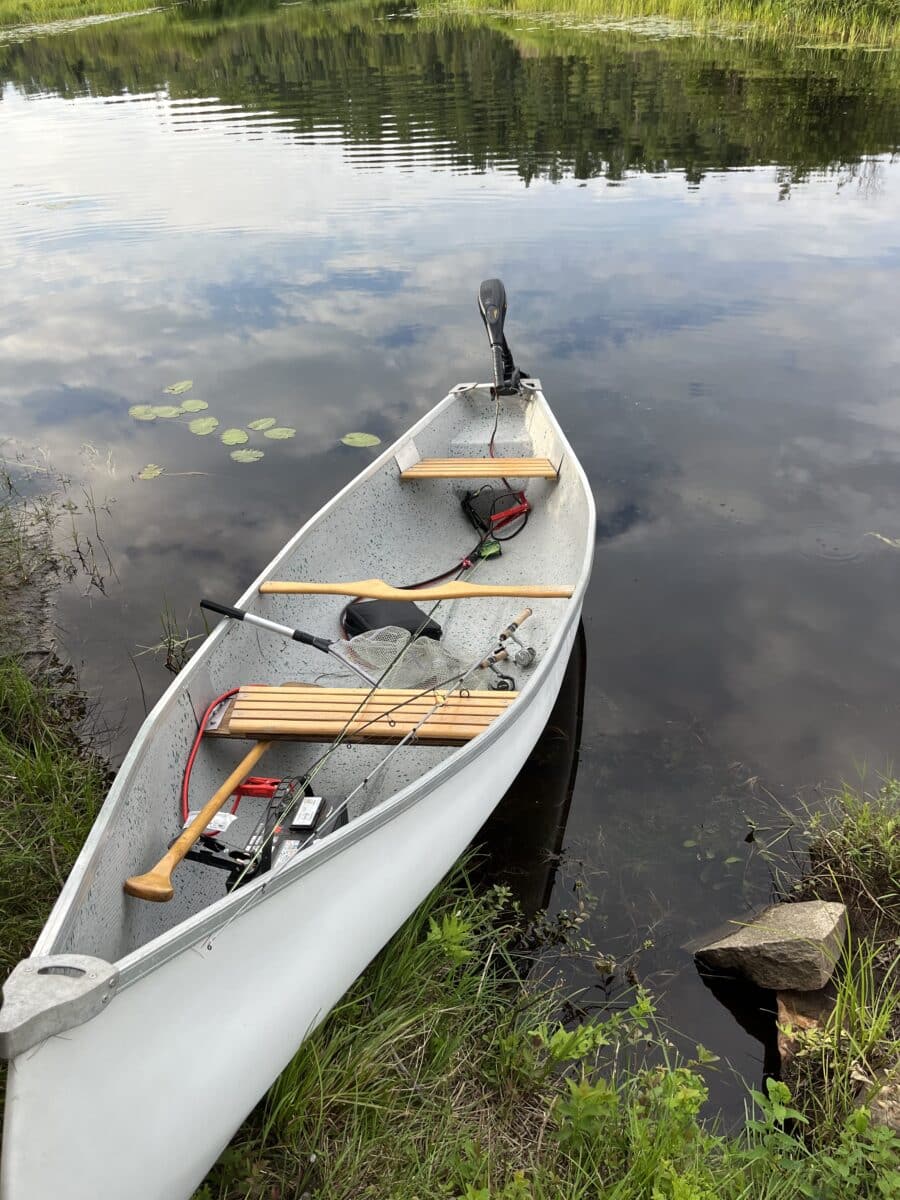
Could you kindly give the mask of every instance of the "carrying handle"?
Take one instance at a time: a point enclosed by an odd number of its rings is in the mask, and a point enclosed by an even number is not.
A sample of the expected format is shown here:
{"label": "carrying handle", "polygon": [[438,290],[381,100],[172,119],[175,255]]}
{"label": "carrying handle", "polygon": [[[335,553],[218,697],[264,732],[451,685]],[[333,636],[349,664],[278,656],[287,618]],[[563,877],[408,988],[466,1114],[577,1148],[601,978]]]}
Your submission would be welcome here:
{"label": "carrying handle", "polygon": [[329,594],[371,599],[429,601],[484,597],[571,598],[574,590],[572,586],[511,584],[503,585],[476,584],[459,581],[453,581],[432,587],[410,588],[397,588],[377,579],[340,583],[319,583],[296,581],[268,581],[261,584],[259,590],[261,594]]}

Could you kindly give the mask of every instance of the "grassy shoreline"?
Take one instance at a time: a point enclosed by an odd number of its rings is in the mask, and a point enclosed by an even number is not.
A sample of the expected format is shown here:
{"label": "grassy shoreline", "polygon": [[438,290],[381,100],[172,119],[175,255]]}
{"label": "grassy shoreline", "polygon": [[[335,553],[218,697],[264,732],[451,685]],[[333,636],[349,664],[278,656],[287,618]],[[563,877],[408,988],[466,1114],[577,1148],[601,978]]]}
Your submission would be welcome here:
{"label": "grassy shoreline", "polygon": [[69,21],[106,15],[110,16],[172,6],[173,0],[0,0],[0,28],[48,24],[57,21]]}
{"label": "grassy shoreline", "polygon": [[678,37],[706,33],[747,38],[762,37],[809,41],[824,48],[863,46],[886,48],[900,46],[900,0],[500,0],[499,5],[487,0],[459,0],[460,6],[467,11],[553,20],[584,30],[614,28],[617,23],[628,22],[639,32],[641,22],[665,21],[683,23],[685,27],[666,30],[663,24],[647,24],[646,32]]}
{"label": "grassy shoreline", "polygon": [[[900,0],[448,0],[422,0],[420,6],[424,12],[463,11],[495,17],[505,15],[554,22],[583,30],[613,28],[627,22],[639,33],[643,22],[647,33],[674,36],[709,33],[742,38],[775,38],[810,41],[822,48],[861,47],[889,48],[900,46]],[[107,15],[111,16],[178,6],[183,0],[65,0],[0,0],[0,28],[36,25]],[[261,0],[255,4],[194,0],[194,9],[209,8],[212,17],[278,8],[277,0]],[[665,30],[664,21],[685,25]]]}

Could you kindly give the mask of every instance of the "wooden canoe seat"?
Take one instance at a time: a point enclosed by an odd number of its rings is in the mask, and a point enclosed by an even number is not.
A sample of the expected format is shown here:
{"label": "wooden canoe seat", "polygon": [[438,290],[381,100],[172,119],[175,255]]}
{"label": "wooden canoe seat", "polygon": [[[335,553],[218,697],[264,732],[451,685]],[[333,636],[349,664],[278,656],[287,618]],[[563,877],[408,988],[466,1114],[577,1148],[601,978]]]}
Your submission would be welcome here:
{"label": "wooden canoe seat", "polygon": [[535,477],[556,479],[559,471],[548,458],[538,457],[504,458],[476,458],[454,457],[447,458],[422,459],[413,465],[401,471],[401,480],[436,479],[469,479],[509,477],[518,478]]}
{"label": "wooden canoe seat", "polygon": [[518,692],[472,691],[467,694],[439,692],[421,694],[421,690],[393,689],[341,688],[337,689],[301,684],[288,684],[280,686],[246,686],[230,701],[216,727],[208,729],[208,736],[328,742],[342,734],[347,742],[396,743],[416,727],[435,705],[436,696],[447,696],[445,702],[424,723],[411,744],[454,745],[465,743],[478,735],[517,698]]}

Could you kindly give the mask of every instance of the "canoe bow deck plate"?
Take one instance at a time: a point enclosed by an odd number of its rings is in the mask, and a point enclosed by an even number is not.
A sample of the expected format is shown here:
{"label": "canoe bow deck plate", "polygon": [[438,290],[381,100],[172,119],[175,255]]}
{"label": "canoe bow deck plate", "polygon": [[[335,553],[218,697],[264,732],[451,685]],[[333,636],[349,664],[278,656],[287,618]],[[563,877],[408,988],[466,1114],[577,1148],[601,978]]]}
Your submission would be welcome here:
{"label": "canoe bow deck plate", "polygon": [[275,687],[244,686],[226,708],[216,728],[209,731],[209,736],[251,738],[285,738],[308,741],[330,740],[343,735],[343,741],[388,744],[402,740],[422,722],[412,741],[436,745],[455,745],[471,740],[485,730],[517,697],[517,692],[474,691],[453,693],[404,689],[324,688],[311,685],[287,685]]}

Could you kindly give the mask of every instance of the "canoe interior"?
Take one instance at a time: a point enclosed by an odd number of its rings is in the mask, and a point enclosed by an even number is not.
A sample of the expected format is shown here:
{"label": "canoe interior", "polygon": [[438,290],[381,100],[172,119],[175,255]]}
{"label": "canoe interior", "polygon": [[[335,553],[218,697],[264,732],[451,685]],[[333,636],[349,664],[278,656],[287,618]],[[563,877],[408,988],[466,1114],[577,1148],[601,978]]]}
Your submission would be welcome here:
{"label": "canoe interior", "polygon": [[[186,861],[175,871],[176,898],[166,905],[143,902],[123,895],[123,879],[149,869],[180,830],[180,781],[197,726],[197,716],[214,697],[238,685],[316,682],[331,687],[357,687],[361,681],[331,656],[233,621],[223,635],[206,644],[176,682],[166,703],[151,714],[135,741],[140,750],[125,763],[107,799],[101,833],[89,857],[80,859],[55,940],[38,946],[41,953],[77,952],[117,961],[225,895],[225,872]],[[417,582],[449,568],[478,540],[459,504],[463,493],[480,483],[453,478],[401,482],[392,453],[322,512],[266,570],[266,578],[311,581],[380,578],[395,584]],[[524,532],[504,547],[502,557],[481,564],[471,576],[472,582],[575,583],[582,573],[590,531],[583,476],[560,443],[541,395],[502,399],[495,448],[498,457],[544,456],[561,465],[559,479],[509,479],[526,493],[533,509]],[[420,457],[486,456],[496,408],[485,389],[448,397],[413,434]],[[481,598],[442,602],[434,614],[444,629],[443,645],[466,664],[492,650],[498,632],[526,605],[519,599]],[[350,821],[421,777],[458,748],[417,744],[401,748],[350,807]],[[255,595],[246,606],[263,615],[335,640],[339,635],[339,614],[347,599],[337,596]],[[314,790],[331,801],[342,800],[386,756],[386,747],[357,743],[338,748],[317,776]],[[229,738],[206,738],[197,759],[191,782],[191,804],[199,809],[253,743]],[[305,773],[322,753],[325,745],[287,741],[274,744],[254,773],[279,777]],[[569,600],[528,601],[535,613],[522,632],[542,658]],[[239,836],[254,824],[264,802],[245,799],[229,836]],[[511,668],[518,689],[527,688],[534,672]]]}

